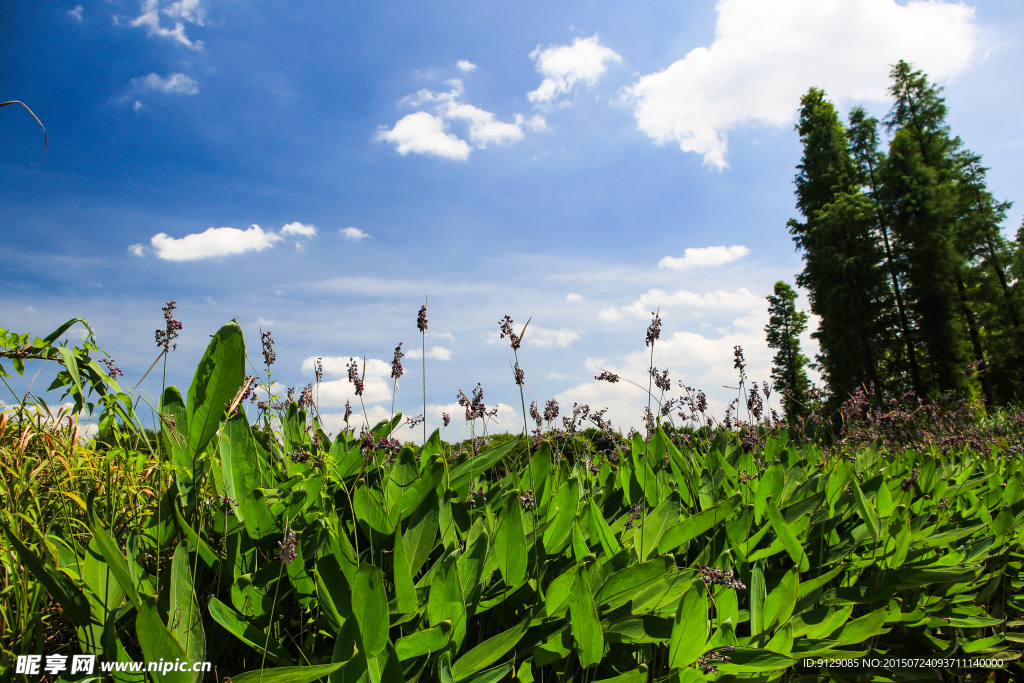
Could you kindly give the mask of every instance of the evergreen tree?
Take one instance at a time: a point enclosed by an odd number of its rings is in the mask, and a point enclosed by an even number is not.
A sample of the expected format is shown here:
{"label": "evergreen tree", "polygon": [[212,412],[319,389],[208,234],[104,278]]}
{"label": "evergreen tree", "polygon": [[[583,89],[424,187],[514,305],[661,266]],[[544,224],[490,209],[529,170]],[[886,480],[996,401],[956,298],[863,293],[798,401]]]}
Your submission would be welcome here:
{"label": "evergreen tree", "polygon": [[797,283],[808,290],[812,311],[822,319],[814,335],[820,345],[819,366],[833,403],[844,401],[857,387],[873,385],[879,399],[886,383],[879,371],[882,350],[891,347],[890,319],[891,297],[881,265],[884,259],[883,252],[873,235],[875,216],[873,202],[860,191],[858,170],[850,151],[846,132],[833,106],[819,89],[812,88],[804,95],[797,129],[805,150],[795,181],[798,207],[807,222],[789,221],[789,227],[798,247],[804,251],[804,270],[797,276]]}
{"label": "evergreen tree", "polygon": [[774,294],[766,297],[769,303],[769,323],[765,328],[768,346],[777,351],[773,361],[772,379],[774,388],[783,396],[783,407],[786,420],[792,424],[799,417],[807,416],[806,401],[809,383],[806,371],[808,360],[801,352],[799,337],[807,328],[807,313],[796,310],[795,303],[797,295],[785,281],[778,281],[774,287]]}
{"label": "evergreen tree", "polygon": [[906,281],[906,303],[915,321],[923,351],[923,391],[930,393],[963,387],[969,345],[977,362],[984,363],[984,351],[977,322],[963,277],[966,261],[956,242],[958,213],[961,205],[958,196],[956,157],[962,142],[951,136],[945,121],[947,110],[939,88],[930,84],[922,72],[913,70],[906,61],[900,61],[891,71],[894,105],[885,123],[894,134],[887,157],[880,168],[880,199],[895,242],[894,259]]}

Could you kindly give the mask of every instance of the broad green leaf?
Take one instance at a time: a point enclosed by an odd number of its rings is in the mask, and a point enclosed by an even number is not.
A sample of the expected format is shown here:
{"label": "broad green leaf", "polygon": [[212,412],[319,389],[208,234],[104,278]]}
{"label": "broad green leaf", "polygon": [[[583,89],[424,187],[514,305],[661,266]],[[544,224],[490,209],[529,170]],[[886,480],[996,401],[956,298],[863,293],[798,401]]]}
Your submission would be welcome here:
{"label": "broad green leaf", "polygon": [[575,481],[570,480],[558,488],[548,509],[547,518],[551,523],[545,530],[542,537],[545,551],[551,555],[559,554],[565,547],[569,539],[577,514],[577,509],[579,498],[578,486]]}
{"label": "broad green leaf", "polygon": [[384,651],[389,641],[388,636],[389,620],[387,598],[385,592],[381,568],[363,564],[358,568],[352,588],[352,608],[361,632],[363,643],[363,650],[368,658],[376,657]]}
{"label": "broad green leaf", "polygon": [[101,524],[94,509],[92,515],[92,528],[93,537],[111,572],[133,606],[138,610],[142,608],[142,600],[132,579],[126,559],[108,532]]}
{"label": "broad green leaf", "polygon": [[609,610],[617,608],[640,594],[644,590],[669,576],[669,570],[675,567],[675,562],[671,556],[664,556],[639,564],[632,564],[612,574],[600,588],[596,597],[597,604],[606,605]]}
{"label": "broad green leaf", "polygon": [[484,641],[462,656],[452,667],[452,674],[455,681],[461,681],[478,672],[497,661],[512,649],[521,639],[529,627],[530,619],[528,618],[513,627]]}
{"label": "broad green leaf", "polygon": [[268,660],[281,665],[292,665],[294,661],[285,649],[274,638],[268,638],[267,634],[254,626],[231,608],[215,598],[211,598],[208,606],[209,614],[215,621],[240,640],[252,647],[259,653],[265,653]]}
{"label": "broad green leaf", "polygon": [[[601,679],[595,683],[646,683],[648,678],[648,674],[646,665],[641,665],[640,668],[609,678]],[[703,675],[698,680],[703,681]]]}
{"label": "broad green leaf", "polygon": [[765,582],[762,569],[756,565],[751,572],[751,579],[749,589],[749,605],[751,635],[757,635],[764,629],[763,620],[764,603],[766,596]]}
{"label": "broad green leaf", "polygon": [[418,604],[415,586],[405,551],[405,546],[401,534],[396,530],[395,539],[393,565],[395,596],[399,613],[412,613],[417,611]]}
{"label": "broad green leaf", "polygon": [[708,635],[709,627],[706,588],[703,582],[694,582],[683,596],[675,615],[669,647],[669,667],[675,669],[689,666],[703,653]]}
{"label": "broad green leaf", "polygon": [[456,643],[456,647],[460,646],[465,636],[467,614],[457,564],[457,551],[443,556],[431,571],[431,579],[426,610],[427,621],[430,626],[437,626],[444,621],[449,621],[452,625],[452,638]]}
{"label": "broad green leaf", "polygon": [[512,490],[506,495],[503,508],[498,516],[494,547],[497,566],[506,584],[511,587],[519,584],[526,575],[528,554],[522,516],[522,509],[517,490]]}
{"label": "broad green leaf", "polygon": [[465,551],[458,559],[457,564],[463,595],[467,606],[473,605],[478,597],[478,590],[482,577],[487,558],[489,536],[480,517],[470,532]]}
{"label": "broad green leaf", "polygon": [[885,620],[888,614],[888,608],[883,608],[853,620],[846,624],[830,635],[829,639],[835,641],[837,645],[849,645],[859,643],[877,634],[883,629]]}
{"label": "broad green leaf", "polygon": [[591,589],[587,581],[586,574],[581,567],[577,567],[576,575],[573,581],[569,599],[571,620],[570,620],[573,637],[580,654],[581,664],[585,669],[600,662],[604,655],[604,637],[596,608],[593,601]]}
{"label": "broad green leaf", "polygon": [[[190,567],[189,553],[183,544],[179,544],[173,554],[171,572],[171,597],[168,628],[184,650],[187,660],[193,663],[206,661],[206,639],[202,621],[202,615],[195,595]],[[203,673],[197,672],[192,676],[196,683],[202,679]]]}
{"label": "broad green leaf", "polygon": [[395,650],[400,660],[406,660],[442,650],[448,644],[451,627],[450,622],[441,622],[438,626],[417,631],[396,641]]}
{"label": "broad green leaf", "polygon": [[177,387],[169,386],[164,390],[161,400],[160,413],[168,417],[161,418],[160,431],[165,450],[174,468],[179,491],[183,499],[183,505],[190,500],[189,495],[191,491],[192,483],[195,478],[193,471],[194,465],[193,455],[188,448],[188,415],[185,403]]}
{"label": "broad green leaf", "polygon": [[792,652],[794,639],[792,622],[786,622],[784,626],[776,631],[765,647],[765,649],[782,654],[788,655]]}
{"label": "broad green leaf", "polygon": [[[352,614],[352,595],[350,585],[337,556],[333,553],[319,558],[316,562],[316,583],[321,612],[331,626],[334,633],[339,633],[345,622]],[[353,571],[352,578],[354,583],[356,572]]]}
{"label": "broad green leaf", "polygon": [[439,509],[440,500],[436,492],[430,492],[405,522],[406,527],[403,535],[406,557],[410,565],[410,571],[415,578],[437,544]]}
{"label": "broad green leaf", "polygon": [[764,603],[763,625],[767,630],[776,622],[781,625],[786,623],[792,614],[795,607],[799,592],[799,574],[797,568],[791,568],[774,588],[768,593]]}
{"label": "broad green leaf", "polygon": [[678,495],[672,495],[648,514],[638,534],[633,535],[636,540],[638,535],[641,543],[638,553],[640,560],[644,561],[657,551],[659,542],[667,530],[679,523],[679,518],[682,511],[681,502]]}
{"label": "broad green leaf", "polygon": [[231,321],[222,327],[212,338],[197,368],[190,385],[187,398],[188,420],[188,449],[193,458],[202,452],[216,431],[223,415],[243,383],[245,374],[245,350],[242,332],[237,322]]}
{"label": "broad green leaf", "polygon": [[497,463],[519,443],[521,435],[490,450],[483,452],[466,462],[452,469],[449,475],[449,488],[464,493],[462,489],[468,487],[473,477],[482,474]]}
{"label": "broad green leaf", "polygon": [[[167,629],[160,617],[154,598],[147,596],[142,602],[135,619],[136,632],[139,644],[146,660],[150,662],[164,661],[168,662],[189,660],[180,644]],[[160,680],[172,683],[193,683],[193,673],[185,671],[161,672]]]}
{"label": "broad green leaf", "polygon": [[613,556],[621,550],[621,546],[610,529],[593,499],[591,499],[589,504],[590,520],[590,534],[592,539],[596,537],[601,546],[605,556],[609,558]]}
{"label": "broad green leaf", "polygon": [[865,522],[873,538],[877,541],[881,536],[881,530],[879,517],[873,506],[864,494],[855,477],[851,481],[853,488],[854,496],[858,510],[862,518]]}
{"label": "broad green leaf", "polygon": [[669,552],[678,548],[684,543],[706,532],[719,524],[723,524],[730,516],[734,509],[742,503],[742,495],[739,491],[728,498],[717,503],[714,507],[691,516],[666,531],[659,543],[659,551],[663,553]]}
{"label": "broad green leaf", "polygon": [[785,483],[785,473],[781,463],[775,463],[762,473],[758,482],[754,502],[756,519],[758,523],[762,521],[767,508],[768,497],[778,500],[783,491]]}
{"label": "broad green leaf", "polygon": [[326,676],[342,667],[343,663],[336,663],[307,666],[297,666],[273,668],[245,672],[231,677],[232,683],[310,683]]}
{"label": "broad green leaf", "polygon": [[555,616],[563,607],[567,607],[571,590],[576,573],[575,567],[571,567],[551,581],[545,592],[545,614],[549,617]]}
{"label": "broad green leaf", "polygon": [[262,498],[256,492],[262,482],[257,469],[260,465],[251,429],[245,416],[240,414],[226,421],[224,425],[219,443],[222,469],[227,490],[226,494],[236,502],[231,504],[238,518],[251,538],[258,540],[274,534],[283,533],[278,521]]}
{"label": "broad green leaf", "polygon": [[735,647],[733,651],[729,653],[730,661],[718,665],[720,672],[724,674],[732,672],[772,671],[785,669],[797,662],[794,658],[767,650],[763,650],[747,647]]}
{"label": "broad green leaf", "polygon": [[790,526],[781,514],[774,500],[768,498],[766,512],[773,529],[793,561],[799,565],[801,571],[807,571],[809,567],[809,560],[801,544]]}

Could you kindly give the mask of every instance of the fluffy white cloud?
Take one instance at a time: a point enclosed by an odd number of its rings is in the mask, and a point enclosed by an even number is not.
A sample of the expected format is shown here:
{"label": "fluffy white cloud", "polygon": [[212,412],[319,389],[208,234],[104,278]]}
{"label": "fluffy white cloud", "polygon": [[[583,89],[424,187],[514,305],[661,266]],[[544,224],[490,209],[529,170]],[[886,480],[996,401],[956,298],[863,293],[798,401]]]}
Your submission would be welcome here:
{"label": "fluffy white cloud", "polygon": [[561,95],[568,94],[577,83],[592,85],[607,69],[607,62],[621,63],[623,58],[611,49],[600,44],[597,35],[586,39],[576,38],[572,45],[555,46],[543,49],[538,46],[529,56],[535,60],[535,68],[544,78],[540,86],[528,94],[528,98],[531,102],[546,103],[551,102]]}
{"label": "fluffy white cloud", "polygon": [[477,68],[475,64],[466,60],[458,60],[456,64],[457,66],[462,72],[467,73],[474,71]]}
{"label": "fluffy white cloud", "polygon": [[366,238],[371,236],[358,228],[354,227],[347,227],[338,231],[347,240],[357,241]]}
{"label": "fluffy white cloud", "polygon": [[421,111],[406,116],[399,120],[391,130],[381,131],[375,139],[393,144],[397,152],[403,156],[412,153],[432,155],[455,160],[468,160],[471,150],[470,145],[457,136],[445,132],[445,121],[440,117]]}
{"label": "fluffy white cloud", "polygon": [[747,310],[764,305],[764,299],[755,295],[746,288],[740,288],[734,292],[720,290],[699,294],[686,290],[680,290],[672,294],[659,288],[652,288],[642,295],[639,300],[625,306],[604,308],[599,311],[598,318],[607,322],[617,321],[626,316],[637,318],[648,318],[652,311],[658,309],[665,310],[673,307]]}
{"label": "fluffy white cloud", "polygon": [[[444,347],[434,346],[429,349],[426,354],[428,358],[432,358],[438,360],[447,361],[451,359],[452,355],[452,351]],[[410,359],[420,359],[422,356],[422,349],[411,349],[404,355]]]}
{"label": "fluffy white cloud", "polygon": [[[542,347],[567,347],[581,336],[580,332],[568,329],[551,329],[540,327],[531,323],[525,327],[523,335],[524,345]],[[501,339],[499,332],[493,331],[488,333],[487,343],[508,343]],[[523,333],[523,327],[514,324],[514,331],[518,334]]]}
{"label": "fluffy white cloud", "polygon": [[265,232],[256,224],[245,230],[228,227],[210,228],[201,233],[187,235],[181,238],[173,238],[164,233],[159,233],[151,238],[151,245],[158,258],[174,261],[186,261],[225,256],[252,251],[260,251],[272,247],[274,243],[284,238],[273,232]]}
{"label": "fluffy white cloud", "polygon": [[682,258],[667,256],[661,259],[658,264],[659,267],[681,270],[696,266],[712,266],[725,264],[743,257],[751,252],[747,247],[739,245],[729,246],[716,246],[701,248],[686,248]]}
{"label": "fluffy white cloud", "polygon": [[890,65],[903,58],[938,80],[950,79],[965,69],[976,50],[979,36],[971,6],[939,0],[911,0],[903,4],[890,0],[719,0],[715,40],[710,47],[698,47],[664,70],[645,76],[623,94],[633,104],[638,128],[659,144],[676,142],[683,151],[703,154],[705,164],[725,168],[728,130],[749,122],[783,127],[795,120],[800,97],[811,86],[823,88],[834,102],[886,100]]}
{"label": "fluffy white cloud", "polygon": [[[546,125],[542,118],[534,117],[527,121],[521,115],[517,115],[515,123],[502,122],[492,113],[462,101],[464,91],[461,79],[452,79],[447,82],[452,88],[448,91],[434,91],[423,89],[403,99],[403,103],[415,106],[431,105],[434,113],[420,112],[406,116],[397,123],[394,129],[380,133],[377,139],[391,142],[401,154],[413,152],[435,155],[459,160],[468,158],[471,148],[466,141],[453,134],[445,132],[447,122],[462,121],[468,123],[468,137],[472,147],[483,149],[489,144],[502,144],[518,141],[524,137],[522,124],[537,130]],[[407,144],[404,152],[402,144],[407,140],[414,140],[412,145]]]}
{"label": "fluffy white cloud", "polygon": [[129,252],[136,256],[143,257],[145,248],[143,244],[139,243],[137,244],[133,244],[128,247]]}
{"label": "fluffy white cloud", "polygon": [[[205,24],[205,11],[201,6],[200,0],[179,0],[170,4],[161,10],[159,0],[141,0],[141,14],[127,23],[131,26],[145,28],[148,36],[156,36],[168,39],[189,49],[200,51],[204,48],[202,41],[193,41],[185,35],[185,23],[201,26]],[[166,27],[161,24],[161,13],[170,18],[173,27]],[[122,18],[115,16],[115,22],[121,23]]]}
{"label": "fluffy white cloud", "polygon": [[566,296],[566,300],[570,302],[576,303],[584,301],[584,296],[580,294],[576,293],[568,293]]}
{"label": "fluffy white cloud", "polygon": [[132,79],[133,90],[148,90],[170,94],[196,95],[199,91],[198,86],[195,80],[183,73],[173,73],[163,78],[155,73],[151,73],[144,77]]}
{"label": "fluffy white cloud", "polygon": [[83,6],[80,4],[73,9],[68,11],[68,15],[80,22],[83,20]]}
{"label": "fluffy white cloud", "polygon": [[280,235],[294,235],[312,237],[316,235],[316,228],[312,225],[305,225],[298,222],[292,222],[283,226]]}

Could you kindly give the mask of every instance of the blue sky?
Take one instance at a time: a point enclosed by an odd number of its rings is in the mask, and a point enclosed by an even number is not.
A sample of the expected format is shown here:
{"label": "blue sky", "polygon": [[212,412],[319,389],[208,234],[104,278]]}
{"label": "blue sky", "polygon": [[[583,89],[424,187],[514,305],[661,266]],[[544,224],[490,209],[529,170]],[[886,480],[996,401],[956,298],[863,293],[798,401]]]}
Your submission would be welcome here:
{"label": "blue sky", "polygon": [[[733,345],[743,345],[753,380],[769,379],[771,352],[765,345],[766,297],[776,280],[792,281],[802,265],[785,226],[795,212],[792,181],[801,150],[793,127],[801,93],[822,86],[844,113],[858,103],[880,118],[888,111],[888,65],[905,58],[944,86],[953,131],[990,166],[990,188],[999,199],[1018,200],[1024,170],[1023,9],[1012,0],[971,3],[871,0],[722,0],[718,2],[321,3],[248,0],[87,0],[63,3],[4,3],[0,9],[0,98],[26,102],[45,123],[50,145],[42,165],[41,130],[24,109],[0,109],[1,327],[43,335],[70,317],[85,317],[133,385],[159,352],[153,340],[165,301],[176,300],[184,330],[168,367],[168,381],[185,388],[211,333],[233,317],[243,326],[251,360],[259,365],[259,329],[270,330],[277,343],[276,380],[300,387],[313,380],[313,358],[325,358],[319,408],[332,432],[351,390],[344,371],[348,357],[367,358],[367,413],[376,420],[391,412],[390,361],[394,347],[419,352],[416,313],[428,295],[427,420],[432,429],[445,411],[452,414],[452,439],[464,433],[455,393],[482,384],[487,405],[500,407],[495,431],[523,424],[510,347],[497,336],[502,316],[530,324],[520,354],[530,401],[590,404],[622,427],[639,426],[645,393],[628,385],[594,382],[601,367],[645,385],[649,353],[643,342],[651,311],[660,308],[663,325],[653,362],[674,380],[706,389],[719,418],[734,393]],[[422,413],[421,359],[408,355],[396,406],[409,416]],[[1011,236],[1021,222],[1022,206],[1014,206],[1004,227]],[[146,379],[139,390],[158,394],[160,380]]]}

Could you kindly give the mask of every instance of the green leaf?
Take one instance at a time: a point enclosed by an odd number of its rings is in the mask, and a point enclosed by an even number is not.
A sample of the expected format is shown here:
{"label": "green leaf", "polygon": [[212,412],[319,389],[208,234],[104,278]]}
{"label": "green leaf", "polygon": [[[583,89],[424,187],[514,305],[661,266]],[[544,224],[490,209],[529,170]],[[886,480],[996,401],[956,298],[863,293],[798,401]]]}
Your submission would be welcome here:
{"label": "green leaf", "polygon": [[518,498],[518,491],[512,490],[506,495],[503,508],[498,518],[493,551],[497,561],[497,566],[506,584],[511,587],[519,585],[526,575],[528,554],[522,516],[521,504]]}
{"label": "green leaf", "polygon": [[282,532],[277,519],[257,491],[262,483],[258,470],[259,464],[255,441],[245,415],[238,414],[225,422],[219,442],[222,469],[228,496],[238,503],[230,504],[250,537],[257,540]]}
{"label": "green leaf", "polygon": [[560,553],[566,546],[576,518],[579,495],[578,487],[576,481],[570,480],[558,488],[548,509],[547,518],[551,523],[545,530],[542,537],[544,549],[548,554],[553,555]]}
{"label": "green leaf", "polygon": [[481,581],[487,558],[489,536],[480,517],[477,521],[471,528],[465,551],[458,559],[457,566],[464,598],[467,606],[473,604],[478,596],[477,590]]}
{"label": "green leaf", "polygon": [[436,626],[445,621],[449,621],[453,628],[452,639],[460,646],[466,632],[466,608],[458,572],[457,551],[443,556],[433,568],[426,609],[427,623],[432,626]]}
{"label": "green leaf", "polygon": [[729,653],[730,661],[719,664],[720,672],[724,674],[735,671],[743,672],[758,671],[772,671],[784,669],[794,664],[796,660],[791,657],[766,650],[762,650],[748,647],[734,647],[733,651]]}
{"label": "green leaf", "polygon": [[[189,554],[184,545],[179,543],[173,555],[171,571],[171,598],[168,617],[170,630],[184,650],[187,660],[193,663],[206,661],[206,639],[202,621],[202,614],[195,596],[193,581],[189,565]],[[202,679],[203,673],[198,671],[192,676],[196,683]]]}
{"label": "green leaf", "polygon": [[759,524],[762,520],[767,508],[768,498],[778,499],[784,488],[785,482],[785,474],[781,463],[775,463],[762,473],[758,481],[754,502],[756,519]]}
{"label": "green leaf", "polygon": [[416,612],[418,607],[416,591],[405,550],[405,546],[401,534],[396,530],[395,539],[393,565],[395,596],[399,613],[411,613]]}
{"label": "green leaf", "polygon": [[642,545],[639,549],[638,554],[641,561],[649,559],[651,555],[657,551],[659,542],[667,530],[679,523],[679,519],[682,509],[678,494],[673,494],[650,513],[647,516],[643,523],[643,527],[634,536],[634,540],[639,534]]}
{"label": "green leaf", "polygon": [[190,385],[187,398],[188,418],[188,436],[189,452],[194,458],[203,451],[216,431],[223,415],[244,381],[245,369],[245,348],[241,328],[236,322],[232,321],[222,327],[212,338],[197,368]]}
{"label": "green leaf", "polygon": [[659,543],[659,551],[663,553],[671,552],[690,540],[725,522],[730,516],[734,509],[742,503],[742,495],[739,491],[730,497],[717,503],[714,507],[691,516],[666,531]]}
{"label": "green leaf", "polygon": [[599,509],[592,498],[589,503],[590,521],[590,534],[592,538],[596,537],[600,544],[606,557],[610,558],[621,550],[621,546],[604,519]]}
{"label": "green leaf", "polygon": [[363,650],[368,658],[375,657],[383,652],[389,641],[388,636],[389,620],[387,598],[385,592],[382,572],[380,568],[365,564],[360,566],[356,573],[355,580],[352,586],[352,607],[363,638]]}
{"label": "green leaf", "polygon": [[78,360],[73,349],[62,346],[55,347],[61,357],[61,362],[67,370],[71,378],[75,388],[74,394],[76,403],[79,407],[84,404],[86,398],[82,388],[81,378],[78,366]]}
{"label": "green leaf", "polygon": [[[188,416],[185,403],[177,387],[170,386],[165,389],[161,398],[160,413],[170,418],[161,418],[160,432],[165,449],[174,468],[179,491],[183,499],[183,505],[189,501],[189,495],[195,476],[193,472],[194,464],[193,456],[188,447]],[[167,422],[173,421],[173,426]]]}
{"label": "green leaf", "polygon": [[837,645],[849,645],[859,643],[877,634],[883,629],[885,620],[888,614],[888,608],[882,608],[847,623],[829,636],[830,640],[835,640]]}
{"label": "green leaf", "polygon": [[675,669],[690,666],[704,651],[710,626],[708,616],[706,588],[703,582],[694,582],[683,596],[675,615],[669,647],[669,667]]}
{"label": "green leaf", "polygon": [[412,514],[407,521],[407,526],[403,535],[406,557],[410,565],[410,570],[414,578],[429,557],[437,543],[439,511],[439,499],[436,492],[431,492],[420,504]]}
{"label": "green leaf", "polygon": [[769,498],[767,502],[767,515],[773,529],[789,555],[802,571],[807,571],[809,567],[809,560],[801,544],[789,525],[781,514],[774,500]]}
{"label": "green leaf", "polygon": [[604,654],[604,637],[596,608],[592,597],[592,593],[582,566],[578,566],[569,596],[572,635],[580,654],[581,664],[585,669],[600,662]]}
{"label": "green leaf", "polygon": [[133,606],[138,610],[142,605],[142,600],[131,577],[127,561],[107,531],[101,524],[94,509],[92,515],[92,528],[93,538],[107,563],[111,572]]}
{"label": "green leaf", "polygon": [[453,665],[452,672],[455,681],[460,681],[465,679],[495,662],[502,657],[518,643],[529,628],[530,619],[528,617],[515,626],[482,642],[464,655]]}
{"label": "green leaf", "polygon": [[750,593],[749,597],[750,601],[750,621],[751,635],[756,635],[764,630],[763,619],[764,603],[766,595],[765,583],[762,569],[758,565],[751,570]]}
{"label": "green leaf", "polygon": [[492,449],[483,452],[451,470],[449,476],[449,488],[464,493],[463,488],[468,487],[473,477],[482,474],[499,461],[519,443],[521,435]]}
{"label": "green leaf", "polygon": [[441,651],[448,643],[452,625],[446,621],[435,627],[423,629],[398,639],[395,644],[395,650],[399,659],[403,661],[427,654]]}
{"label": "green leaf", "polygon": [[763,624],[766,629],[770,628],[775,620],[779,624],[785,624],[793,613],[799,593],[799,573],[797,568],[791,568],[783,577],[779,583],[768,594],[764,603]]}
{"label": "green leaf", "polygon": [[325,664],[310,666],[292,666],[250,671],[230,677],[233,683],[310,683],[330,674],[343,666],[343,662]]}
{"label": "green leaf", "polygon": [[285,649],[273,638],[268,639],[267,634],[247,621],[233,609],[215,598],[211,598],[208,607],[210,615],[215,621],[240,640],[253,648],[259,653],[265,653],[268,660],[281,665],[292,665],[294,661]]}
{"label": "green leaf", "polygon": [[609,610],[617,608],[637,596],[647,588],[670,576],[668,571],[676,566],[672,556],[661,557],[639,564],[633,564],[613,573],[601,587],[596,598],[597,604],[606,605]]}
{"label": "green leaf", "polygon": [[[139,644],[146,660],[150,662],[164,661],[169,662],[189,660],[181,646],[168,630],[161,619],[157,609],[155,599],[147,596],[138,610],[135,622]],[[171,671],[161,674],[160,680],[172,683],[193,683],[193,672],[181,671]]]}
{"label": "green leaf", "polygon": [[869,530],[873,538],[877,541],[881,536],[881,532],[880,521],[877,513],[860,488],[856,478],[852,478],[852,483],[854,495],[857,507]]}

